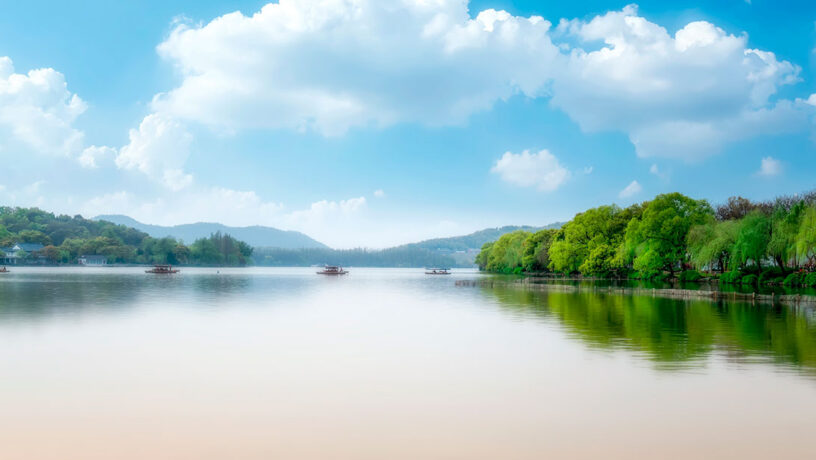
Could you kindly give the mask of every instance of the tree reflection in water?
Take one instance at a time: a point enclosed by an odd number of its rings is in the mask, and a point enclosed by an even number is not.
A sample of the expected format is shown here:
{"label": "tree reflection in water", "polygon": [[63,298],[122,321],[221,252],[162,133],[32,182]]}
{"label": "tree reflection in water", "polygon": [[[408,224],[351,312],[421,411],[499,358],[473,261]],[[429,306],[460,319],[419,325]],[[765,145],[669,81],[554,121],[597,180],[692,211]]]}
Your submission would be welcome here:
{"label": "tree reflection in water", "polygon": [[674,370],[702,367],[713,352],[739,363],[772,361],[780,366],[816,376],[816,311],[808,307],[773,306],[724,301],[682,300],[591,292],[563,293],[497,287],[483,289],[485,295],[495,297],[503,308],[523,317],[536,317],[557,322],[570,336],[598,349],[605,350],[624,349],[644,357],[661,369]]}

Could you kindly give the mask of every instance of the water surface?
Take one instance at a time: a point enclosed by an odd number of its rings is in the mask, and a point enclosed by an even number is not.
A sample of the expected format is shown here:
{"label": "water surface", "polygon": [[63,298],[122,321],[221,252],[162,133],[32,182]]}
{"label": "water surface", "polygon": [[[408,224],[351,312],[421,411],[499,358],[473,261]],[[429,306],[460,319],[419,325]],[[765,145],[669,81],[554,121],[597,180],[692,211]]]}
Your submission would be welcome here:
{"label": "water surface", "polygon": [[180,458],[449,459],[632,458],[813,457],[816,453],[812,437],[816,424],[816,314],[812,309],[587,293],[552,293],[505,288],[455,287],[454,280],[481,276],[470,271],[432,278],[420,270],[354,269],[345,278],[316,276],[313,269],[186,269],[178,276],[145,275],[141,269],[18,269],[0,277],[0,444],[3,458],[38,459]]}

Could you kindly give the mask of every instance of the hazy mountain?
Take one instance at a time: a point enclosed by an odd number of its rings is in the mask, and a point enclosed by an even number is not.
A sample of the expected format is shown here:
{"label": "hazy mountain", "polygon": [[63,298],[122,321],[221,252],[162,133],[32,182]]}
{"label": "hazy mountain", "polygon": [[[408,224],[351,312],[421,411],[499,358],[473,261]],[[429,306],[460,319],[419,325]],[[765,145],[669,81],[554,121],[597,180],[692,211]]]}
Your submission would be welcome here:
{"label": "hazy mountain", "polygon": [[294,231],[286,231],[270,227],[259,226],[239,227],[232,227],[216,223],[197,223],[172,226],[163,226],[144,224],[124,215],[102,215],[94,218],[94,220],[102,220],[131,227],[144,232],[153,237],[159,238],[170,236],[181,240],[188,244],[200,238],[209,237],[212,233],[219,232],[226,233],[255,247],[273,247],[290,249],[307,248],[327,248],[327,246],[302,233]]}
{"label": "hazy mountain", "polygon": [[467,235],[451,237],[431,239],[405,245],[403,246],[410,246],[419,247],[431,250],[442,251],[465,251],[469,249],[474,249],[479,250],[485,243],[497,240],[502,235],[519,230],[534,232],[542,229],[559,228],[564,224],[558,222],[543,227],[521,226],[507,226],[496,228],[490,228],[478,231]]}
{"label": "hazy mountain", "polygon": [[543,227],[521,226],[508,226],[484,229],[473,233],[461,236],[431,239],[399,246],[398,248],[414,248],[425,249],[441,255],[447,255],[452,256],[458,266],[467,266],[473,264],[476,256],[485,243],[494,241],[504,234],[520,230],[533,232],[544,229],[556,229],[561,227],[564,223],[556,222]]}

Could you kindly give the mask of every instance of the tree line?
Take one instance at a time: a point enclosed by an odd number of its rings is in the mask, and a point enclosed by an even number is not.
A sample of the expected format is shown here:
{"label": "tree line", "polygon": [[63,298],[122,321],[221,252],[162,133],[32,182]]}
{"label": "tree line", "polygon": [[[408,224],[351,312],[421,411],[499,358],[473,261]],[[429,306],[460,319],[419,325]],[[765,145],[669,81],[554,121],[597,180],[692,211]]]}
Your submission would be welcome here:
{"label": "tree line", "polygon": [[484,245],[476,260],[479,269],[502,273],[543,272],[612,278],[697,280],[703,277],[717,278],[724,283],[807,285],[816,287],[816,191],[799,195],[783,196],[770,201],[755,202],[741,197],[733,197],[715,208],[705,200],[697,200],[678,193],[661,194],[649,201],[622,208],[615,205],[600,206],[578,214],[559,229],[534,232],[517,231],[503,235],[498,240]]}
{"label": "tree line", "polygon": [[52,264],[73,264],[81,255],[101,255],[107,258],[108,263],[145,264],[237,265],[250,264],[253,247],[226,234],[216,233],[207,238],[198,239],[189,246],[172,237],[154,238],[139,230],[105,221],[88,220],[80,216],[57,215],[35,208],[0,207],[0,247],[9,247],[19,243],[36,243],[44,246],[42,250],[27,255],[29,262],[46,262]]}
{"label": "tree line", "polygon": [[356,249],[339,250],[324,248],[285,249],[279,248],[256,248],[253,257],[256,265],[269,266],[307,266],[324,264],[346,266],[383,267],[451,267],[456,266],[456,262],[451,256],[440,254],[424,248],[404,246],[380,250]]}

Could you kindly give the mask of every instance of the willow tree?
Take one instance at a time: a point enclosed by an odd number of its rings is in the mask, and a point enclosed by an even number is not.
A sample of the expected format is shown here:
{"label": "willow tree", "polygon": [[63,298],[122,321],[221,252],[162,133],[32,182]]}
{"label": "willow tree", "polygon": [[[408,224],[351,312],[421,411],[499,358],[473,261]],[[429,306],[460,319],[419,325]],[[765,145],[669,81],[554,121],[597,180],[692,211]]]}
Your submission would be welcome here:
{"label": "willow tree", "polygon": [[803,211],[796,239],[796,251],[799,257],[807,261],[808,264],[812,266],[816,257],[816,207],[810,206]]}
{"label": "willow tree", "polygon": [[789,263],[793,260],[795,265],[797,255],[796,250],[796,242],[802,216],[807,207],[804,202],[799,201],[788,209],[783,206],[777,206],[771,218],[772,220],[771,238],[768,244],[768,255],[772,257],[783,271],[787,269]]}
{"label": "willow tree", "polygon": [[738,228],[736,221],[718,221],[711,218],[707,222],[691,227],[687,236],[687,244],[689,257],[692,265],[699,269],[716,266],[721,273],[726,270],[731,259],[731,252],[737,236]]}
{"label": "willow tree", "polygon": [[490,253],[494,242],[488,242],[483,245],[479,253],[476,257],[475,260],[476,265],[478,266],[480,270],[485,270],[487,266]]}
{"label": "willow tree", "polygon": [[771,239],[771,235],[772,223],[769,217],[758,211],[752,211],[738,222],[738,231],[733,247],[733,255],[735,262],[743,266],[752,261],[760,270],[762,261],[768,255],[768,246]]}
{"label": "willow tree", "polygon": [[631,220],[626,228],[624,254],[633,263],[633,268],[646,275],[654,275],[666,269],[673,275],[676,267],[686,261],[687,253],[686,238],[691,227],[705,223],[713,216],[714,211],[706,200],[695,200],[679,193],[661,194],[645,206],[641,217]]}
{"label": "willow tree", "polygon": [[529,237],[530,233],[520,230],[513,232],[502,235],[493,245],[490,249],[487,259],[487,270],[492,271],[509,273],[521,268],[522,262],[524,241]]}

